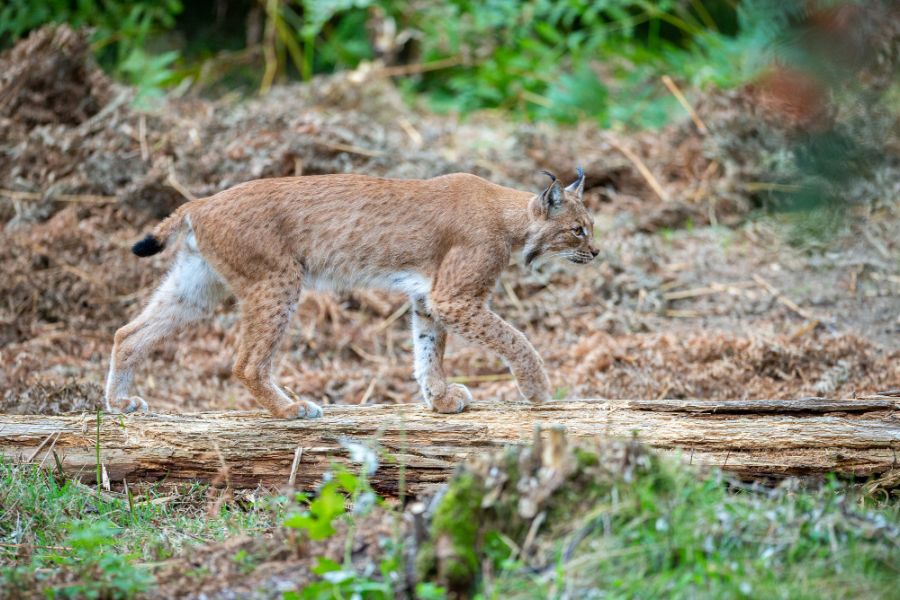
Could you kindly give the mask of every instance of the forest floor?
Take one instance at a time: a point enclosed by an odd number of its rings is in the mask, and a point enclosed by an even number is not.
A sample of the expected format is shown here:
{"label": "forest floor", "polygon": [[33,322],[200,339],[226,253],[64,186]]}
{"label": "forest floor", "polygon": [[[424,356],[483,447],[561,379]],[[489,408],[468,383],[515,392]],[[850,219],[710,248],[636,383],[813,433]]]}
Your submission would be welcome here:
{"label": "forest floor", "polygon": [[[130,244],[186,198],[202,197],[251,178],[352,171],[387,177],[427,177],[455,171],[472,172],[502,184],[538,191],[543,184],[540,168],[571,178],[578,163],[587,171],[586,202],[595,216],[602,254],[588,266],[548,263],[532,270],[510,264],[491,302],[496,311],[527,334],[544,358],[559,397],[744,399],[805,397],[850,398],[900,388],[900,182],[896,138],[889,142],[885,163],[856,187],[865,200],[848,197],[846,210],[784,213],[766,211],[780,184],[769,179],[775,135],[764,121],[747,117],[755,102],[747,91],[705,94],[695,104],[709,132],[703,135],[688,119],[657,132],[628,133],[517,122],[489,113],[465,117],[432,114],[406,101],[377,65],[299,85],[276,87],[266,97],[247,99],[170,98],[154,109],[133,108],[134,91],[112,83],[89,62],[84,38],[62,29],[46,39],[34,36],[0,58],[0,197],[3,242],[0,254],[0,412],[27,414],[92,411],[99,407],[113,332],[138,311],[171,260],[171,252],[141,260],[129,253]],[[416,402],[406,298],[377,290],[334,293],[304,292],[278,362],[278,380],[293,391],[327,404]],[[142,557],[185,556],[182,542],[214,542],[190,553],[196,585],[232,598],[264,587],[273,596],[276,574],[296,586],[319,554],[339,562],[345,547],[343,534],[304,554],[278,558],[263,548],[293,548],[277,525],[286,508],[267,508],[261,523],[245,498],[222,500],[190,490],[161,501],[168,493],[149,491],[139,517],[121,495],[94,511],[117,522],[126,516],[170,529],[175,546]],[[140,371],[135,387],[155,412],[252,408],[250,396],[230,375],[236,338],[236,310],[230,301],[207,323],[164,344]],[[445,370],[480,399],[513,399],[516,389],[501,361],[484,350],[450,337]],[[55,491],[75,508],[48,516],[33,505],[54,538],[22,537],[33,548],[72,543],[61,522],[90,504],[83,489]],[[389,512],[357,526],[373,538],[358,541],[360,552],[380,557],[399,514]],[[183,569],[156,563],[162,597],[187,591]],[[4,487],[20,507],[31,492],[10,483],[27,481],[5,466]],[[791,500],[771,500],[800,531]],[[241,515],[233,526],[219,522],[222,510]],[[36,489],[49,488],[52,476],[34,474]],[[256,566],[268,561],[278,573],[262,576]],[[697,515],[716,512],[713,503],[697,506]],[[885,548],[896,548],[898,536],[893,529]],[[217,539],[259,531],[267,536]],[[136,537],[130,549],[142,548],[147,538]],[[109,536],[101,530],[94,541],[101,546]],[[223,593],[221,581],[238,587]]]}
{"label": "forest floor", "polygon": [[[661,131],[632,134],[511,122],[498,115],[440,116],[409,106],[375,66],[273,91],[268,96],[243,101],[172,98],[151,112],[132,109],[133,91],[112,84],[86,60],[78,39],[57,35],[56,46],[29,39],[11,52],[23,75],[0,94],[19,94],[1,104],[0,219],[5,222],[0,261],[3,303],[0,307],[0,411],[17,413],[93,410],[99,403],[113,332],[137,313],[171,260],[171,252],[139,260],[127,248],[187,197],[202,197],[251,178],[349,171],[392,177],[424,177],[464,170],[520,189],[542,189],[541,168],[572,178],[579,163],[587,170],[586,203],[595,215],[602,254],[586,267],[551,262],[532,270],[511,263],[493,297],[493,309],[527,334],[543,356],[559,396],[627,398],[786,398],[807,396],[850,397],[878,392],[900,385],[900,220],[896,201],[900,188],[896,155],[864,182],[867,202],[847,198],[848,209],[836,215],[826,211],[762,214],[771,159],[773,131],[764,121],[747,117],[753,98],[739,92],[704,96],[697,107],[710,133],[701,135],[688,119]],[[336,294],[305,291],[278,360],[278,379],[291,389],[323,403],[416,402],[405,297],[372,289]],[[226,303],[210,321],[163,345],[139,373],[136,389],[158,411],[251,408],[250,396],[231,376],[237,317],[233,303]],[[516,389],[499,358],[451,336],[446,371],[483,399],[513,398]],[[65,92],[75,88],[86,100],[75,110]],[[58,61],[58,46],[69,43],[69,61]]]}

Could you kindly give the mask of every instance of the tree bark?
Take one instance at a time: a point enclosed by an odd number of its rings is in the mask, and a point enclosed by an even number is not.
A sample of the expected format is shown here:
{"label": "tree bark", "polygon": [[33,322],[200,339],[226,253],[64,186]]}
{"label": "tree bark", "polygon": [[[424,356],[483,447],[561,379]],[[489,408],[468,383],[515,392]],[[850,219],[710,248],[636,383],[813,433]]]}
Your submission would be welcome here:
{"label": "tree bark", "polygon": [[[472,452],[531,440],[535,426],[564,425],[571,439],[595,436],[632,437],[664,452],[680,452],[682,459],[696,465],[716,466],[744,477],[774,477],[834,472],[856,476],[877,475],[898,467],[900,444],[899,398],[870,398],[842,401],[815,399],[714,402],[690,400],[567,400],[538,405],[476,403],[460,415],[435,415],[419,405],[327,406],[323,420],[277,420],[261,412],[224,412],[187,414],[103,415],[99,435],[100,459],[110,481],[205,481],[236,488],[288,484],[296,457],[295,485],[304,489],[314,486],[334,463],[349,463],[345,441],[368,443],[381,449],[380,466],[372,479],[377,490],[394,495],[402,485],[407,493],[416,493],[447,479],[456,463]],[[55,452],[67,473],[93,483],[96,477],[97,417],[93,414],[70,416],[0,415],[0,455],[56,468]]]}

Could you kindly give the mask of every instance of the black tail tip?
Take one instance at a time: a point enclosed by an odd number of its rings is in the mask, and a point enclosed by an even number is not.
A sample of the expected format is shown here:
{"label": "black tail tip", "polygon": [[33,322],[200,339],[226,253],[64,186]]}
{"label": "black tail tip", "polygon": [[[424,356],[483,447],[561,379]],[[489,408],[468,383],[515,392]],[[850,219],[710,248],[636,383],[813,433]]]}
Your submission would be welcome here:
{"label": "black tail tip", "polygon": [[139,257],[146,257],[154,255],[162,251],[164,247],[157,238],[150,234],[148,234],[145,238],[135,244],[132,248],[132,252]]}

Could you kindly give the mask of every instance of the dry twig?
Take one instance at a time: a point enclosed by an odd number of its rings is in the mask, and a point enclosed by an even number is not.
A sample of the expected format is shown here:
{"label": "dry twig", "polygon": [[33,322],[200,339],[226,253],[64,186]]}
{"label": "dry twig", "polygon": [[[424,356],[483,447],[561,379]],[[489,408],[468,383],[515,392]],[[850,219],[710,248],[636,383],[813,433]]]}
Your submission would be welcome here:
{"label": "dry twig", "polygon": [[758,274],[753,274],[752,279],[774,296],[777,301],[804,318],[812,321],[821,322],[822,319],[798,305],[770,283]]}
{"label": "dry twig", "polygon": [[642,160],[632,151],[613,138],[609,138],[610,144],[628,158],[634,165],[642,176],[660,199],[668,203],[671,199],[657,179]]}
{"label": "dry twig", "polygon": [[687,99],[672,79],[667,74],[661,77],[663,83],[676,99],[689,114],[692,120],[701,134],[705,135],[708,133],[708,129]]}
{"label": "dry twig", "polygon": [[395,311],[377,326],[374,329],[375,332],[379,332],[389,328],[392,324],[406,313],[410,308],[410,302],[405,302],[402,306]]}
{"label": "dry twig", "polygon": [[296,476],[297,472],[302,456],[303,452],[303,446],[298,446],[295,451],[288,482],[288,486],[294,486],[296,480]]}
{"label": "dry twig", "polygon": [[416,74],[449,68],[463,64],[464,60],[461,56],[454,56],[425,63],[421,63],[384,67],[376,71],[377,75],[387,77],[402,76]]}
{"label": "dry twig", "polygon": [[141,153],[141,157],[144,162],[148,162],[150,158],[149,146],[147,141],[146,120],[146,116],[142,113],[139,117],[138,125],[139,139]]}
{"label": "dry twig", "polygon": [[319,139],[315,139],[314,142],[319,145],[333,150],[366,156],[372,158],[383,156],[384,152],[381,151],[368,149],[353,145],[337,142],[333,142]]}
{"label": "dry twig", "polygon": [[[102,204],[116,202],[117,198],[114,196],[107,196],[91,194],[50,194],[49,199],[56,201],[78,203]],[[48,197],[48,194],[44,193],[28,192],[4,189],[0,189],[0,196],[8,198],[12,200],[39,201]]]}
{"label": "dry twig", "polygon": [[170,168],[166,182],[189,202],[198,199],[190,191],[177,180],[174,169]]}

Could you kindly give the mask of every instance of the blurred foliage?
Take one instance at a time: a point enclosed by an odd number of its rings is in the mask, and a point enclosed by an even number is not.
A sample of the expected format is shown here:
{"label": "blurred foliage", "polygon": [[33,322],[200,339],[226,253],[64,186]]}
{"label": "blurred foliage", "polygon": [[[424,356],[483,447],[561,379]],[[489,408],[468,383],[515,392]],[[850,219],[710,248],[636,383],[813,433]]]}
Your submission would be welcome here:
{"label": "blurred foliage", "polygon": [[356,67],[362,60],[382,59],[388,66],[416,65],[398,82],[407,93],[425,96],[434,110],[468,111],[500,108],[528,119],[572,123],[588,120],[605,127],[655,127],[684,112],[658,80],[667,74],[686,87],[733,87],[751,80],[776,57],[799,66],[807,57],[787,34],[810,8],[809,4],[763,0],[449,0],[442,2],[411,0],[198,0],[184,4],[181,0],[9,0],[0,11],[0,47],[4,47],[46,22],[64,22],[93,29],[94,48],[103,67],[138,88],[142,97],[156,95],[178,83],[197,92],[216,93],[234,89],[267,91],[276,82]]}
{"label": "blurred foliage", "polygon": [[[707,77],[704,67],[712,50],[718,51],[719,41],[735,33],[736,11],[726,2],[706,2],[718,17],[718,22],[701,2],[622,0],[595,2],[584,0],[473,1],[455,0],[418,13],[414,27],[420,31],[421,54],[425,62],[449,55],[459,56],[464,63],[448,71],[429,74],[416,84],[418,90],[430,93],[438,104],[464,111],[492,107],[512,109],[534,119],[549,119],[569,123],[592,118],[604,125],[626,124],[661,125],[674,104],[670,96],[659,87],[658,76],[664,73],[696,83]],[[730,84],[731,65],[716,72],[721,83]]]}
{"label": "blurred foliage", "polygon": [[652,126],[663,124],[676,104],[657,82],[663,72],[693,84],[735,85],[748,74],[735,66],[737,57],[746,56],[747,46],[760,38],[760,32],[745,17],[751,13],[729,0],[665,0],[657,3],[646,0],[507,0],[427,2],[420,0],[266,0],[223,3],[205,0],[184,4],[179,0],[42,0],[12,0],[0,10],[0,46],[7,46],[43,23],[62,22],[93,28],[94,47],[103,66],[149,96],[184,79],[203,88],[212,80],[267,90],[276,81],[352,68],[365,59],[382,58],[391,63],[439,63],[447,66],[406,77],[401,84],[410,92],[426,94],[435,109],[466,111],[488,108],[506,109],[531,119],[547,119],[568,123],[590,118],[605,126],[629,125]]}
{"label": "blurred foliage", "polygon": [[[892,195],[896,169],[889,139],[898,113],[897,86],[885,85],[893,73],[873,66],[897,64],[895,35],[878,24],[892,19],[888,0],[815,0],[807,3],[772,0],[455,0],[431,3],[425,0],[95,0],[11,0],[0,6],[0,49],[45,23],[64,22],[92,29],[93,48],[102,67],[137,88],[138,102],[146,102],[167,92],[215,95],[233,91],[265,94],[274,84],[352,68],[364,61],[379,60],[412,102],[424,101],[435,111],[499,110],[518,118],[566,124],[589,122],[607,128],[653,128],[685,113],[659,79],[666,74],[693,97],[698,89],[747,87],[756,104],[776,117],[776,127],[762,127],[757,115],[732,122],[710,136],[705,152],[737,162],[767,163],[753,183],[769,186],[763,205],[804,215],[813,207],[837,207]],[[757,100],[774,99],[774,110]],[[841,220],[830,217],[821,222],[829,226]]]}
{"label": "blurred foliage", "polygon": [[[265,48],[268,52],[262,90],[267,90],[278,71],[284,72],[284,51],[286,50],[296,70],[308,81],[316,71],[331,71],[342,68],[355,66],[361,60],[372,57],[372,53],[366,35],[366,9],[373,5],[373,0],[294,0],[285,2],[281,0],[264,0],[267,19]],[[329,30],[324,29],[330,24]]]}
{"label": "blurred foliage", "polygon": [[148,54],[146,48],[152,37],[162,31],[177,27],[176,16],[184,9],[180,0],[6,0],[0,8],[0,48],[7,46],[32,30],[48,23],[67,23],[73,26],[90,28],[92,32],[92,46],[101,65],[126,81],[138,87],[140,92],[154,94],[174,81],[173,73],[169,68],[179,57],[177,50],[154,55]]}

